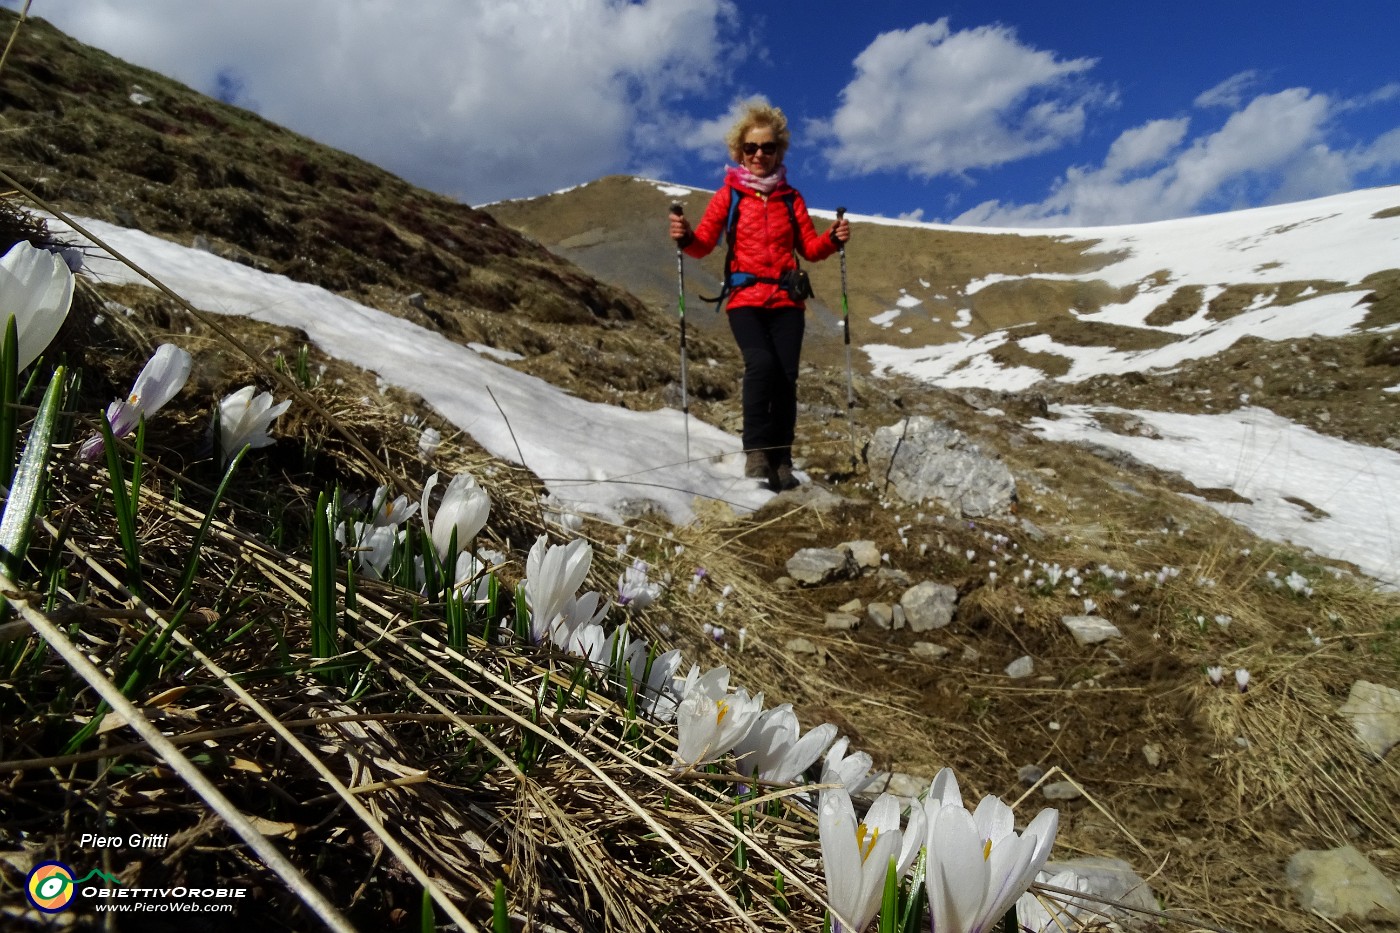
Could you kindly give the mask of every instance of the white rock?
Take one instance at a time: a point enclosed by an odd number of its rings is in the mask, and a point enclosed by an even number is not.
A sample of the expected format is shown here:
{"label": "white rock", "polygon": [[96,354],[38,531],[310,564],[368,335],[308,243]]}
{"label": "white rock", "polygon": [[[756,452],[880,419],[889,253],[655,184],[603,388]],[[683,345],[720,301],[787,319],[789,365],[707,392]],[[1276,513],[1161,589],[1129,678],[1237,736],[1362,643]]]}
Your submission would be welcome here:
{"label": "white rock", "polygon": [[1040,790],[1047,800],[1068,801],[1078,799],[1083,796],[1082,791],[1072,783],[1065,781],[1045,785]]}
{"label": "white rock", "polygon": [[1364,918],[1370,916],[1400,918],[1400,890],[1351,845],[1330,850],[1307,850],[1296,853],[1287,863],[1286,878],[1304,908],[1331,919],[1353,916]]}
{"label": "white rock", "polygon": [[955,587],[926,580],[904,592],[899,601],[910,629],[917,633],[945,627],[952,622],[957,598],[957,591]]}
{"label": "white rock", "polygon": [[1026,655],[1018,658],[1006,666],[1004,671],[1007,676],[1013,679],[1022,679],[1031,676],[1034,671],[1034,662],[1032,656]]}
{"label": "white rock", "polygon": [[857,565],[863,569],[875,569],[881,567],[881,553],[875,542],[867,540],[845,542],[837,547],[849,550]]}
{"label": "white rock", "polygon": [[868,465],[872,476],[882,476],[904,500],[915,504],[933,497],[957,508],[964,517],[973,518],[1006,512],[1015,499],[1015,482],[1004,463],[984,455],[956,429],[926,416],[916,415],[894,425],[876,429],[867,450]]}
{"label": "white rock", "polygon": [[857,628],[860,622],[859,617],[849,613],[837,612],[830,612],[825,615],[825,628],[847,631]]}
{"label": "white rock", "polygon": [[866,615],[869,622],[882,629],[890,629],[893,621],[893,610],[889,604],[878,602],[873,602],[866,608]]}
{"label": "white rock", "polygon": [[1122,633],[1116,626],[1101,617],[1090,615],[1068,615],[1062,617],[1062,622],[1071,633],[1078,644],[1084,646],[1100,643],[1111,638],[1122,638]]}
{"label": "white rock", "polygon": [[795,553],[786,563],[787,574],[800,584],[817,585],[839,579],[859,576],[859,570],[848,549],[804,548]]}
{"label": "white rock", "polygon": [[929,778],[897,771],[895,772],[879,772],[869,784],[855,797],[870,803],[882,793],[888,793],[900,798],[903,807],[915,804],[920,796],[928,790],[931,782]]}
{"label": "white rock", "polygon": [[[1107,900],[1121,904],[1123,908],[1153,911],[1159,909],[1154,893],[1144,880],[1134,871],[1129,863],[1117,858],[1097,856],[1090,856],[1064,861],[1054,861],[1047,863],[1045,870],[1053,874],[1065,870],[1071,870],[1088,882],[1091,891]],[[1120,918],[1133,917],[1131,913],[1115,907],[1107,907],[1109,916]]]}
{"label": "white rock", "polygon": [[950,653],[950,649],[938,644],[924,641],[915,642],[911,649],[911,654],[922,659],[934,661],[942,659]]}
{"label": "white rock", "polygon": [[802,637],[795,637],[785,641],[784,648],[788,651],[795,654],[818,654],[818,648],[813,642],[806,638]]}
{"label": "white rock", "polygon": [[1338,711],[1351,720],[1357,736],[1377,758],[1384,758],[1391,748],[1400,743],[1400,690],[1358,679],[1352,686],[1347,702]]}

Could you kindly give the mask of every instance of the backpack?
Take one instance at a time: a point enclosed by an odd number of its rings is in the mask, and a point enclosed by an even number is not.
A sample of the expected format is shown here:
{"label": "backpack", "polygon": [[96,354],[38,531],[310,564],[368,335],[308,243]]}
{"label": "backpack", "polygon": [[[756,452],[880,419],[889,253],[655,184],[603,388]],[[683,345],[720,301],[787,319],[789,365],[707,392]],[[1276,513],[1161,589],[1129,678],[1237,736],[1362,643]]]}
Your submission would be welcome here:
{"label": "backpack", "polygon": [[[700,296],[701,300],[715,305],[716,313],[720,310],[733,290],[759,283],[779,285],[791,299],[799,303],[814,296],[808,275],[801,268],[800,259],[796,269],[787,271],[777,278],[759,276],[752,273],[733,270],[735,254],[735,234],[738,218],[738,207],[743,196],[732,185],[725,232],[727,247],[722,285],[719,295],[712,297]],[[797,191],[790,191],[780,197],[786,207],[793,232],[794,244],[800,243],[801,233],[794,207]]]}

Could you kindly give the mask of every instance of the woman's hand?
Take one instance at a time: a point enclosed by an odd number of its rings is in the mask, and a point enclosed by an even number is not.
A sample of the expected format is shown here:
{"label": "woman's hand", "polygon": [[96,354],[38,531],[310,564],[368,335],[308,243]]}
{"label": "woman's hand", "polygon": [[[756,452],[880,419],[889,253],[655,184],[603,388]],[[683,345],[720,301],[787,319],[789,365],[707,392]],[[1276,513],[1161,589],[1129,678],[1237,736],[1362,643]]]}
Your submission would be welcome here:
{"label": "woman's hand", "polygon": [[850,225],[847,219],[841,217],[829,231],[829,235],[837,242],[843,245],[849,241],[850,235]]}
{"label": "woman's hand", "polygon": [[682,243],[690,239],[693,235],[689,224],[684,215],[673,213],[669,215],[669,237],[678,244]]}

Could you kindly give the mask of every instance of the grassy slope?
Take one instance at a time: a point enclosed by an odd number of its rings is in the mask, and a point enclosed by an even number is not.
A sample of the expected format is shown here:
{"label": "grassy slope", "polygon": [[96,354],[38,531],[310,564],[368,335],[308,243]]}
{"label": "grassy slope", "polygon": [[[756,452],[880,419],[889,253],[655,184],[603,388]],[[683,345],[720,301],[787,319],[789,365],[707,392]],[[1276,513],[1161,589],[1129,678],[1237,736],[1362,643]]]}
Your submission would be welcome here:
{"label": "grassy slope", "polygon": [[[938,414],[1004,456],[1020,482],[1022,514],[1046,534],[1040,539],[1011,519],[972,526],[928,507],[882,507],[870,477],[857,473],[832,484],[852,501],[830,517],[780,508],[751,519],[715,513],[694,529],[646,529],[637,549],[685,580],[696,561],[734,588],[724,619],[749,629],[746,651],[722,651],[699,630],[714,614],[712,589],[690,599],[679,586],[650,620],[701,664],[731,663],[738,681],[798,707],[805,723],[833,720],[888,767],[925,774],[949,763],[970,790],[1014,796],[1019,765],[1063,766],[1094,798],[1065,805],[1061,853],[1117,854],[1145,873],[1168,861],[1155,886],[1168,906],[1241,928],[1326,929],[1297,910],[1282,883],[1282,863],[1296,849],[1354,843],[1394,876],[1400,868],[1395,768],[1365,763],[1335,712],[1356,677],[1398,682],[1397,606],[1290,550],[1266,547],[1181,495],[1181,482],[1039,440],[1020,426],[1036,399],[998,399],[1004,417],[902,380],[860,381],[857,435],[911,410]],[[635,405],[664,399],[674,372],[667,247],[639,225],[663,218],[666,196],[626,180],[604,180],[603,198],[493,207],[600,275],[621,268],[634,247],[645,259],[637,298],[596,282],[478,212],[419,191],[367,165],[76,44],[37,23],[25,32],[0,83],[7,129],[0,139],[5,166],[58,206],[190,242],[197,234],[247,261],[437,325],[450,334],[528,353],[526,367],[591,398],[624,388]],[[663,853],[618,841],[645,836],[633,812],[554,756],[524,784],[494,773],[471,793],[451,737],[429,730],[394,732],[395,756],[435,771],[444,786],[382,802],[436,873],[480,918],[492,850],[540,870],[536,878],[513,876],[512,896],[523,909],[553,900],[582,915],[581,867],[603,865],[610,903],[637,896]],[[280,764],[274,747],[225,747],[220,775],[247,810],[300,827],[285,845],[304,864],[350,866],[325,880],[340,904],[355,893],[347,877],[374,879],[354,916],[371,928],[414,906],[414,887],[401,873],[366,862],[358,823],[328,820],[329,804],[263,805],[292,789],[300,802],[325,792],[305,767]],[[921,660],[908,633],[830,633],[821,616],[851,599],[890,601],[899,589],[878,577],[794,593],[771,586],[795,548],[872,538],[909,577],[954,583],[963,596],[957,622],[927,638],[952,651],[943,662]],[[142,345],[173,336],[198,354],[197,388],[163,416],[199,434],[209,398],[259,374],[251,362],[208,362],[219,338],[163,300],[130,290],[108,296],[134,309],[133,325],[75,322],[60,340],[87,373],[80,410],[95,410],[135,373]],[[332,480],[367,491],[376,470],[300,404],[278,431],[287,436],[234,485],[237,523],[300,556],[310,497]],[[888,229],[863,254],[885,264],[852,270],[860,283],[930,280],[933,290],[994,272],[1084,269],[1079,244],[941,233],[931,240]],[[278,598],[265,566],[250,572],[231,543],[217,558],[224,579],[252,580],[202,594],[214,621],[258,622],[226,648],[221,660],[251,670],[304,637],[304,618]],[[413,433],[399,418],[414,402],[392,395],[362,409],[371,382],[315,354],[329,371],[311,391],[401,476],[418,476]],[[803,450],[817,475],[845,475],[851,451],[845,424],[825,418],[845,407],[833,327],[814,341],[804,388]],[[491,534],[518,547],[534,534],[529,481],[484,461],[467,446],[446,449],[442,466],[471,466],[502,503]],[[733,428],[738,364],[725,333],[702,330],[691,352],[718,360],[700,379],[698,415]],[[152,817],[141,796],[169,784],[143,764],[109,786],[80,771],[83,800],[104,800],[121,825],[145,829]],[[7,821],[26,807],[47,817],[27,824],[64,851],[62,789],[39,781],[0,799]],[[1121,646],[1080,650],[1057,623],[1089,596],[1126,631]],[[53,709],[41,731],[7,735],[5,748],[56,753],[73,717],[92,707],[34,687]],[[975,327],[1034,320],[1083,296],[992,294]],[[277,891],[277,882],[246,864],[215,829],[209,857],[164,865],[157,873],[237,873]],[[1162,404],[1185,394],[1151,380],[1079,387],[1072,396]],[[603,856],[564,858],[569,826],[588,827],[601,806],[619,829],[597,836]],[[1200,671],[1211,662],[1251,668],[1257,688],[1244,696],[1208,688]],[[196,439],[157,455],[186,476],[170,484],[213,483]],[[117,618],[86,622],[114,666],[139,632]],[[247,323],[239,331],[266,364],[298,337]],[[1264,571],[1304,570],[1318,591],[1308,600],[1261,585]],[[488,840],[480,850],[429,854],[459,832],[429,816],[449,813]],[[1051,562],[1085,571],[1082,589],[1034,584]],[[307,683],[293,675],[265,690],[292,717]],[[1346,341],[1317,341],[1317,360],[1384,360],[1382,347],[1336,356]],[[106,560],[118,560],[107,520],[93,513],[87,539]],[[1040,677],[1026,686],[998,675],[1006,662],[1029,652]],[[378,684],[394,711],[430,709],[398,682]],[[187,552],[188,528],[149,537],[151,554]],[[187,794],[161,818],[177,831],[195,826]],[[170,672],[154,679],[144,697],[204,676]],[[286,899],[270,898],[270,923],[299,926]],[[837,295],[834,262],[815,269],[818,294]],[[396,645],[389,669],[419,672],[423,662]],[[618,929],[662,922],[615,905]],[[199,707],[205,725],[223,725],[235,703]],[[80,507],[88,474],[73,470],[63,494]],[[490,657],[491,689],[510,696],[501,672],[515,662]],[[784,649],[794,634],[818,643],[820,659]],[[891,307],[895,298],[861,285],[861,306]],[[709,832],[709,865],[725,862],[723,835]],[[1175,378],[1211,387],[1209,365]],[[384,605],[412,614],[404,597],[380,591]],[[408,308],[405,295],[426,292],[429,313]],[[1234,618],[1229,630],[1196,622],[1225,612]],[[137,107],[126,97],[136,83],[155,100]],[[686,543],[686,556],[661,559],[668,540]],[[450,698],[461,690],[431,676],[431,691]],[[621,532],[595,527],[602,554]],[[98,588],[89,600],[113,606],[120,594]],[[1100,564],[1129,575],[1125,582],[1094,575]],[[1182,570],[1159,586],[1154,575],[1164,565]],[[1318,649],[1302,633],[1310,625],[1324,637]],[[659,805],[653,785],[634,794]],[[596,713],[601,734],[617,724]],[[262,771],[226,767],[241,758]],[[994,582],[986,561],[1003,563]]]}

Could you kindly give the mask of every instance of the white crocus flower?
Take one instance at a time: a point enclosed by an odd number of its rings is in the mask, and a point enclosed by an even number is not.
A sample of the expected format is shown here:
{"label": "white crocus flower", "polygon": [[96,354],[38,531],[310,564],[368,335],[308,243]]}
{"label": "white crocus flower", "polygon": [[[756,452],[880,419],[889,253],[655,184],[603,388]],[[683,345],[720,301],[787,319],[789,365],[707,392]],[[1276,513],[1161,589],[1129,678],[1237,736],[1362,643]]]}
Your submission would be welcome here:
{"label": "white crocus flower", "polygon": [[220,458],[226,464],[245,447],[257,449],[271,445],[275,441],[268,433],[273,421],[291,406],[290,398],[274,405],[273,395],[267,392],[257,393],[255,386],[246,386],[222,399],[219,404]]}
{"label": "white crocus flower", "polygon": [[1250,673],[1247,669],[1241,668],[1235,670],[1234,675],[1238,690],[1242,693],[1247,691],[1251,677]]}
{"label": "white crocus flower", "polygon": [[675,684],[675,672],[681,661],[681,649],[672,649],[652,659],[650,671],[646,670],[645,640],[638,640],[634,645],[640,643],[643,647],[638,658],[633,646],[629,646],[627,662],[632,671],[633,680],[645,701],[645,705],[639,703],[639,707],[647,710],[653,719],[660,722],[669,722],[674,718],[680,697]]}
{"label": "white crocus flower", "polygon": [[74,289],[74,275],[61,256],[47,250],[37,248],[26,241],[18,241],[0,260],[0,327],[4,326],[9,315],[15,318],[18,351],[17,370],[23,370],[39,357],[52,341],[65,320],[71,306]]}
{"label": "white crocus flower", "polygon": [[729,670],[723,666],[696,677],[684,694],[677,710],[678,747],[676,765],[693,767],[709,763],[722,757],[747,734],[762,710],[763,693],[751,698],[743,688],[731,693],[728,689]]}
{"label": "white crocus flower", "polygon": [[565,545],[550,545],[546,536],[540,535],[532,547],[526,560],[526,578],[523,584],[526,601],[532,616],[532,639],[537,645],[550,630],[575,596],[587,575],[593,557],[591,546],[585,539],[576,539]]}
{"label": "white crocus flower", "polygon": [[[904,828],[896,861],[896,873],[901,878],[907,873],[926,841],[926,815],[922,806],[916,802],[910,809],[908,821]],[[865,824],[884,832],[901,829],[901,800],[893,794],[884,793],[872,804],[864,820]]]}
{"label": "white crocus flower", "polygon": [[1014,832],[1014,813],[994,796],[985,797],[972,814],[963,807],[953,773],[945,768],[936,778],[925,801],[927,820],[927,860],[925,880],[934,930],[962,933],[985,933],[994,927],[1030,885],[1048,858],[1058,825],[1058,811],[1043,809],[1021,835]]}
{"label": "white crocus flower", "polygon": [[485,525],[489,514],[490,500],[485,490],[478,486],[474,478],[466,473],[459,474],[449,482],[435,515],[430,515],[430,496],[438,481],[439,474],[434,472],[425,485],[420,503],[423,522],[440,561],[446,561],[456,556],[448,554],[454,530],[456,534],[458,552],[467,547],[468,542],[475,538]]}
{"label": "white crocus flower", "polygon": [[[1078,918],[1092,909],[1090,903],[1084,899],[1053,892],[1038,894],[1029,891],[1016,902],[1017,926],[1019,933],[1061,933],[1065,931],[1079,929]],[[1036,880],[1051,887],[1080,892],[1086,894],[1092,893],[1088,880],[1072,871],[1066,870],[1052,876],[1043,871],[1039,873]]]}
{"label": "white crocus flower", "polygon": [[[619,629],[627,635],[619,650],[610,663],[611,672],[620,682],[630,675],[634,688],[640,693],[645,692],[650,678],[656,678],[659,685],[669,684],[674,668],[679,664],[679,649],[674,649],[653,660],[653,669],[648,678],[647,665],[649,642],[644,638],[631,639],[629,626],[625,623]],[[670,672],[665,669],[666,665],[670,666]]]}
{"label": "white crocus flower", "polygon": [[[165,405],[184,387],[192,367],[192,358],[186,351],[172,344],[162,344],[144,366],[134,383],[131,392],[123,399],[114,400],[109,406],[105,416],[115,438],[125,437],[135,429],[142,417],[153,414]],[[91,459],[103,446],[102,436],[98,434],[89,438],[80,449],[80,456]]]}
{"label": "white crocus flower", "polygon": [[467,551],[462,551],[457,558],[453,574],[454,588],[463,589],[474,580],[476,582],[474,593],[466,594],[470,599],[485,600],[489,592],[490,581],[487,573],[499,566],[504,561],[491,561],[484,552],[481,559]]}
{"label": "white crocus flower", "polygon": [[829,723],[816,726],[799,739],[799,722],[790,704],[783,704],[763,713],[745,738],[735,745],[733,751],[739,762],[739,772],[748,775],[757,774],[759,779],[776,783],[791,783],[818,759],[836,737],[837,727]]}
{"label": "white crocus flower", "polygon": [[924,799],[924,806],[926,814],[929,818],[941,807],[947,805],[962,805],[962,799],[960,789],[954,772],[950,768],[944,767],[936,774]]}
{"label": "white crocus flower", "polygon": [[911,807],[907,824],[901,834],[901,800],[893,794],[883,793],[876,799],[867,812],[863,825],[882,833],[899,833],[900,843],[895,854],[896,877],[903,878],[926,841],[926,816],[922,806],[917,804]]}
{"label": "white crocus flower", "polygon": [[[566,636],[561,636],[556,629],[556,643],[562,649],[583,659],[598,668],[606,670],[611,676],[620,677],[624,667],[634,670],[634,684],[638,690],[643,689],[640,679],[645,663],[647,644],[645,639],[631,639],[629,626],[625,622],[608,635],[603,628],[600,621],[606,610],[594,617],[585,619],[573,627]],[[590,605],[587,596],[577,602],[587,612]],[[598,597],[596,593],[588,596]]]}
{"label": "white crocus flower", "polygon": [[[672,649],[653,658],[650,671],[646,673],[645,683],[648,690],[659,694],[665,692],[674,692],[674,676],[681,660],[681,649]],[[640,667],[645,670],[644,662],[640,665],[634,665],[634,673]]]}
{"label": "white crocus flower", "polygon": [[649,579],[647,561],[637,557],[618,579],[618,591],[617,604],[635,612],[645,609],[654,603],[661,595],[662,585]]}
{"label": "white crocus flower", "polygon": [[555,645],[562,650],[594,665],[606,666],[616,642],[617,632],[608,635],[599,622],[591,619],[585,619],[579,624],[566,629],[561,627],[554,632]]}
{"label": "white crocus flower", "polygon": [[847,755],[850,739],[842,736],[827,751],[821,775],[820,783],[841,785],[848,793],[858,793],[873,781],[874,777],[871,773],[873,760],[869,754],[864,752],[857,752]]}
{"label": "white crocus flower", "polygon": [[417,513],[420,507],[418,503],[410,503],[406,495],[400,495],[390,500],[388,486],[378,486],[371,500],[369,522],[377,527],[401,524]]}
{"label": "white crocus flower", "polygon": [[431,427],[425,427],[421,432],[418,442],[418,448],[420,456],[425,461],[430,460],[434,457],[442,441],[441,432]]}
{"label": "white crocus flower", "polygon": [[[537,633],[533,617],[531,631],[533,643],[538,644],[548,637],[555,646],[562,650],[593,661],[592,654],[602,650],[601,645],[595,645],[591,648],[579,648],[581,644],[593,645],[594,635],[585,631],[594,628],[601,632],[601,625],[612,604],[603,600],[601,593],[591,592],[577,598],[569,597],[549,624]],[[607,661],[601,657],[596,660]]]}
{"label": "white crocus flower", "polygon": [[1209,680],[1214,686],[1218,686],[1222,683],[1224,670],[1223,666],[1209,666],[1206,671]]}
{"label": "white crocus flower", "polygon": [[[381,580],[392,555],[398,532],[397,526],[393,525],[378,526],[371,523],[354,522],[351,526],[355,543],[354,552],[356,563],[364,574],[374,580]],[[345,522],[336,527],[335,540],[344,547],[347,543]]]}
{"label": "white crocus flower", "polygon": [[531,611],[530,639],[533,644],[540,644],[547,639],[561,650],[587,658],[590,650],[579,646],[593,643],[597,636],[587,628],[600,625],[612,605],[593,591],[580,597],[576,595],[591,565],[592,549],[585,539],[576,539],[566,545],[549,545],[547,537],[541,535],[527,557],[524,587],[526,602]]}
{"label": "white crocus flower", "polygon": [[[887,873],[893,859],[897,870],[903,842],[899,824],[899,807],[896,799],[886,793],[872,805],[866,821],[857,821],[849,793],[839,788],[822,792],[819,815],[819,835],[830,905],[835,916],[832,928],[835,933],[862,933],[878,911]],[[941,933],[942,926],[934,926]]]}

